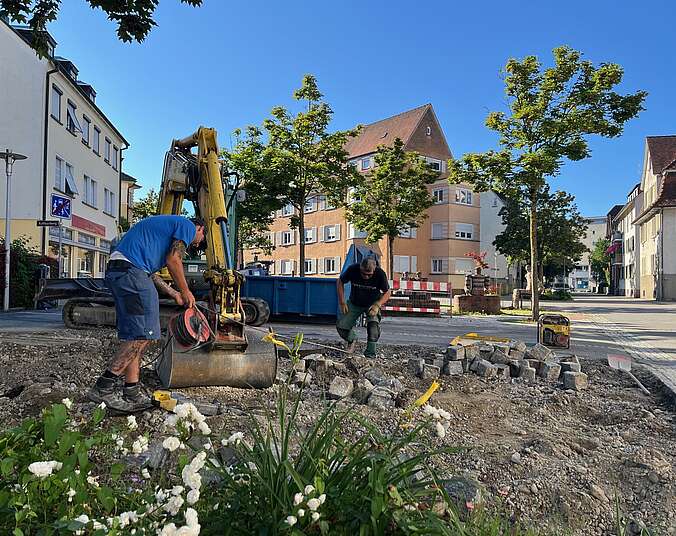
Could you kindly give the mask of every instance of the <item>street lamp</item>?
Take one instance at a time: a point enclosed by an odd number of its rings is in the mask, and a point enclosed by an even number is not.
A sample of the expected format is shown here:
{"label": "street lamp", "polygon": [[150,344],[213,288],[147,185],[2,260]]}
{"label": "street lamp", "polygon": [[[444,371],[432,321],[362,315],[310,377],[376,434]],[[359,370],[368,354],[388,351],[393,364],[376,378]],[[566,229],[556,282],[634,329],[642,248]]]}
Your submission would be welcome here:
{"label": "street lamp", "polygon": [[27,156],[10,151],[10,149],[5,149],[5,151],[0,153],[0,159],[5,160],[6,184],[6,201],[5,224],[5,280],[3,306],[3,310],[6,311],[9,309],[9,296],[10,274],[10,227],[11,223],[10,210],[11,186],[11,178],[14,162],[18,160],[25,160]]}

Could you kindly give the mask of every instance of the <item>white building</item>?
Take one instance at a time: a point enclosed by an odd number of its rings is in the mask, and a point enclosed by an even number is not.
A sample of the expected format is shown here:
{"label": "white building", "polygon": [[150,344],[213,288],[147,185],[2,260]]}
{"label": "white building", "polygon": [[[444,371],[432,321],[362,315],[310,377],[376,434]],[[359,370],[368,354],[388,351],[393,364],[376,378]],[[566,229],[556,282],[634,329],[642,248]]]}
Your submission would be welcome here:
{"label": "white building", "polygon": [[[116,237],[120,205],[122,153],[129,144],[114,125],[96,105],[96,93],[92,86],[78,79],[78,70],[71,61],[54,55],[55,41],[48,35],[50,45],[48,57],[39,58],[29,45],[32,33],[28,29],[12,26],[0,18],[0,78],[2,85],[0,98],[0,149],[6,148],[27,155],[29,159],[15,163],[12,181],[11,217],[11,239],[24,236],[44,254],[58,255],[58,228],[38,228],[35,220],[50,219],[50,197],[52,193],[70,197],[72,201],[72,220],[63,220],[63,272],[69,277],[103,275],[112,238]],[[1,216],[4,219],[5,181],[0,179]]]}
{"label": "white building", "polygon": [[510,269],[506,257],[497,251],[494,243],[496,236],[503,232],[505,226],[499,213],[505,205],[503,198],[493,191],[489,191],[481,194],[480,213],[480,252],[486,252],[485,261],[489,264],[489,268],[483,272],[499,283],[509,287],[501,289],[507,293],[513,285],[514,274],[510,273]]}
{"label": "white building", "polygon": [[643,206],[643,199],[640,182],[631,191],[627,197],[627,202],[621,210],[614,218],[614,228],[611,245],[615,245],[619,240],[619,245],[615,246],[619,249],[614,256],[621,259],[622,265],[617,267],[616,273],[618,277],[617,294],[629,297],[640,297],[640,258],[641,250],[639,226],[634,223],[642,212]]}
{"label": "white building", "polygon": [[584,253],[572,272],[569,275],[571,288],[575,292],[596,292],[598,288],[598,283],[594,278],[591,272],[590,253],[593,249],[595,244],[598,240],[606,238],[607,216],[585,217],[588,225],[586,236],[582,241],[589,251]]}

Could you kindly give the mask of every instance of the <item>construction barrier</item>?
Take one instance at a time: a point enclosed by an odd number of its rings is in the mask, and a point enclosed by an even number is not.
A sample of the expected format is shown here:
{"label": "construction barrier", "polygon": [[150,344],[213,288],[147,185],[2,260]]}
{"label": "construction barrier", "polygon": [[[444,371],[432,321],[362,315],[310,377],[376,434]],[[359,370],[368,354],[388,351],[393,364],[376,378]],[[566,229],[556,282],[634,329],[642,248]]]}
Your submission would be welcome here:
{"label": "construction barrier", "polygon": [[439,301],[432,299],[432,293],[447,296],[450,302],[452,296],[452,292],[451,284],[447,282],[438,282],[407,280],[394,280],[389,282],[390,287],[395,294],[382,308],[383,311],[425,314],[433,314],[437,315],[441,313],[441,306]]}

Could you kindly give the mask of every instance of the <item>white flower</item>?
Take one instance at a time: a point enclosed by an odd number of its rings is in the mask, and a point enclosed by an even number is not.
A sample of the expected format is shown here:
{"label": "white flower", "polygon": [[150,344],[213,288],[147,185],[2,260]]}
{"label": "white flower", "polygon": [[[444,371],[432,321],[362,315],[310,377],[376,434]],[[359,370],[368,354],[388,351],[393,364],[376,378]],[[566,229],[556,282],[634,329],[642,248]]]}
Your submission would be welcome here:
{"label": "white flower", "polygon": [[173,522],[169,524],[165,525],[160,533],[159,532],[160,536],[175,536],[176,534],[176,526]]}
{"label": "white flower", "polygon": [[121,449],[124,443],[124,439],[122,437],[118,437],[116,440],[116,446]]}
{"label": "white flower", "polygon": [[296,520],[298,519],[294,516],[291,515],[286,518],[286,523],[290,526],[292,526],[296,524],[298,520]]}
{"label": "white flower", "polygon": [[76,494],[76,491],[73,489],[71,487],[67,493],[68,498],[68,502],[72,502],[73,498]]}
{"label": "white flower", "polygon": [[175,496],[181,495],[183,492],[185,488],[182,486],[174,486],[171,491],[171,494]]}
{"label": "white flower", "polygon": [[120,521],[120,527],[123,528],[130,524],[138,521],[138,513],[134,511],[122,512],[119,517]]}
{"label": "white flower", "polygon": [[446,433],[446,431],[443,425],[439,422],[438,421],[435,425],[436,433],[438,437],[443,438],[445,437]]}
{"label": "white flower", "polygon": [[51,475],[54,470],[59,471],[62,467],[62,463],[55,461],[47,461],[43,462],[35,462],[29,465],[28,468],[29,471],[40,478],[45,478],[50,475]]}
{"label": "white flower", "polygon": [[92,520],[92,526],[93,530],[95,530],[106,529],[106,525],[103,524],[96,520]]}
{"label": "white flower", "polygon": [[146,479],[150,478],[151,476],[147,468],[144,467],[141,472],[142,477]]}
{"label": "white flower", "polygon": [[304,498],[303,494],[301,493],[296,493],[294,496],[294,505],[298,505],[303,502]]}
{"label": "white flower", "polygon": [[317,510],[317,509],[321,504],[320,500],[316,498],[312,498],[314,499],[310,499],[307,503],[308,508],[313,511]]}
{"label": "white flower", "polygon": [[326,499],[326,494],[321,494],[318,498],[320,502],[320,504],[324,504],[324,503]]}
{"label": "white flower", "polygon": [[163,448],[164,448],[172,452],[178,448],[180,444],[180,440],[177,437],[171,436],[164,440],[162,444]]}
{"label": "white flower", "polygon": [[305,510],[303,509],[299,509],[297,512],[297,516],[299,517],[303,517],[305,514]]}
{"label": "white flower", "polygon": [[179,420],[179,416],[175,414],[169,414],[165,419],[165,426],[173,428],[176,427],[177,424]]}
{"label": "white flower", "polygon": [[231,435],[227,440],[222,440],[222,444],[225,446],[232,444],[238,445],[243,439],[245,435],[241,432],[236,432]]}
{"label": "white flower", "polygon": [[72,402],[69,398],[65,398],[61,400],[61,402],[69,411],[72,407]]}
{"label": "white flower", "polygon": [[137,429],[138,427],[137,420],[136,422],[136,418],[134,415],[131,415],[127,416],[127,425],[129,429],[129,430],[133,431]]}
{"label": "white flower", "polygon": [[211,430],[206,421],[201,421],[203,422],[199,422],[198,427],[200,431],[203,435],[209,435],[211,434]]}
{"label": "white flower", "polygon": [[106,405],[105,402],[101,402],[98,407],[105,410],[106,409]]}
{"label": "white flower", "polygon": [[97,480],[99,478],[97,477],[87,476],[87,479],[86,479],[89,484],[94,487],[99,488],[100,486]]}
{"label": "white flower", "polygon": [[313,512],[311,516],[312,521],[315,522],[320,518],[320,513],[316,512]]}
{"label": "white flower", "polygon": [[82,522],[80,523],[87,524],[89,521],[89,517],[85,514],[83,514],[74,519],[74,521]]}
{"label": "white flower", "polygon": [[312,494],[315,490],[314,486],[310,485],[307,485],[304,490],[304,494],[307,495],[308,495]]}
{"label": "white flower", "polygon": [[188,493],[186,497],[187,501],[187,503],[191,505],[196,503],[199,500],[200,494],[199,490],[195,489],[191,489]]}
{"label": "white flower", "polygon": [[184,502],[184,499],[180,496],[175,496],[170,499],[164,506],[164,510],[174,516],[177,514]]}
{"label": "white flower", "polygon": [[165,490],[158,490],[155,495],[156,501],[158,503],[162,503],[167,497],[168,496]]}
{"label": "white flower", "polygon": [[192,404],[179,404],[174,408],[174,413],[181,419],[183,419],[187,418],[190,413],[190,408],[188,406]]}
{"label": "white flower", "polygon": [[191,527],[198,526],[198,515],[196,511],[192,508],[187,508],[185,513],[185,517],[187,526]]}
{"label": "white flower", "polygon": [[148,438],[144,436],[139,436],[136,441],[133,442],[132,447],[132,453],[139,454],[148,450]]}
{"label": "white flower", "polygon": [[187,466],[183,469],[182,477],[183,481],[190,489],[194,489],[199,490],[201,486],[201,476],[198,472],[186,471]]}

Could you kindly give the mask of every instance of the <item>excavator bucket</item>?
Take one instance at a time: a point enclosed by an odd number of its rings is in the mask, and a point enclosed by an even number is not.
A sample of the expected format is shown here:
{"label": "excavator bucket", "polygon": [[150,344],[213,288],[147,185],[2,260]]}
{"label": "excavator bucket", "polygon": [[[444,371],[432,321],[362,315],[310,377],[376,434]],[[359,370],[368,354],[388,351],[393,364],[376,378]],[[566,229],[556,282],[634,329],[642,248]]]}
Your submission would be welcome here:
{"label": "excavator bucket", "polygon": [[173,339],[163,341],[164,349],[156,365],[156,371],[163,385],[168,388],[199,386],[228,386],[242,388],[267,388],[273,385],[277,371],[277,353],[275,345],[250,337],[246,348],[236,347],[228,348],[221,345],[209,345],[193,350],[187,350]]}

